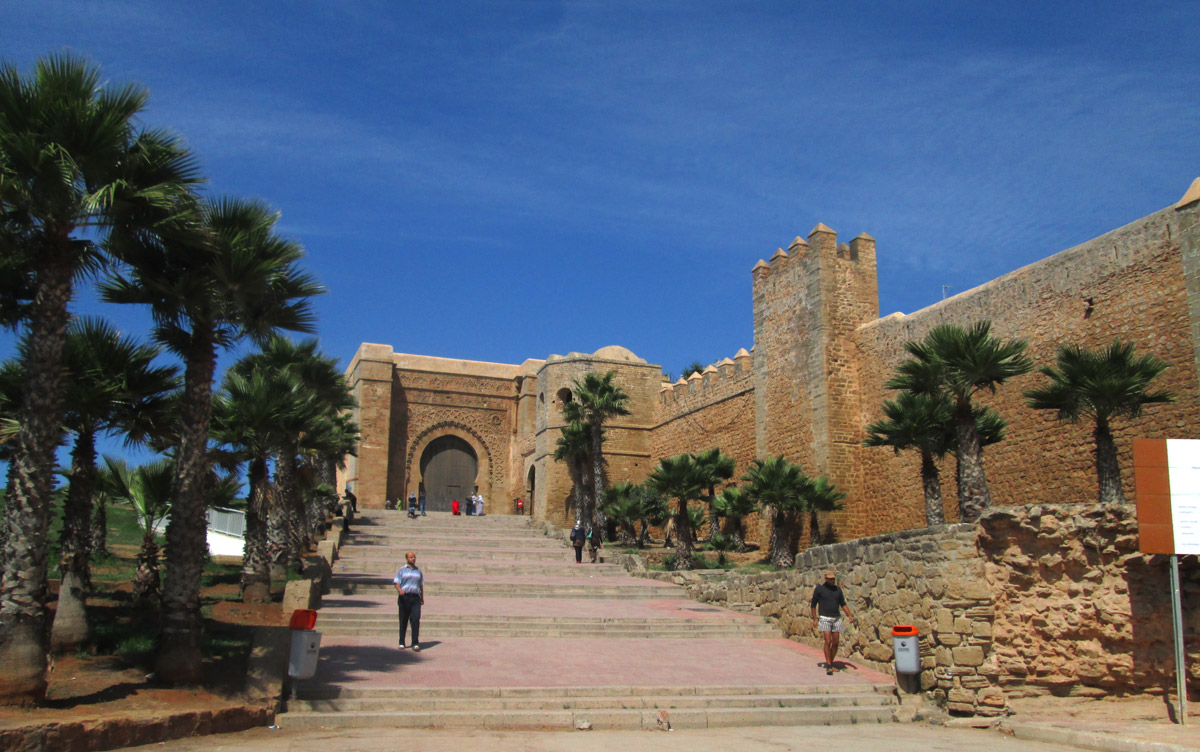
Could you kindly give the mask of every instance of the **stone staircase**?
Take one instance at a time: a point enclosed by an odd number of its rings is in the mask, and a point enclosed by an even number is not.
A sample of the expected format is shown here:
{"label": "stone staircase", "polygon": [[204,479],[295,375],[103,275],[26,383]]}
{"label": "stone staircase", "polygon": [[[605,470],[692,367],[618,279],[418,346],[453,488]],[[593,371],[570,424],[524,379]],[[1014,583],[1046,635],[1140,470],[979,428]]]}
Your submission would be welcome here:
{"label": "stone staircase", "polygon": [[[778,630],[761,618],[691,601],[678,586],[632,577],[613,564],[576,564],[564,538],[546,536],[520,516],[453,517],[442,512],[412,521],[401,512],[374,511],[360,516],[333,565],[332,592],[324,598],[317,625],[323,639],[318,673],[312,680],[296,682],[287,711],[276,718],[279,726],[302,728],[374,727],[570,729],[586,724],[595,729],[696,728],[725,726],[890,723],[895,702],[892,679],[857,668],[828,678],[816,665],[822,658],[814,650],[780,638]],[[412,549],[427,580],[420,653],[397,649],[397,618],[392,575]]]}

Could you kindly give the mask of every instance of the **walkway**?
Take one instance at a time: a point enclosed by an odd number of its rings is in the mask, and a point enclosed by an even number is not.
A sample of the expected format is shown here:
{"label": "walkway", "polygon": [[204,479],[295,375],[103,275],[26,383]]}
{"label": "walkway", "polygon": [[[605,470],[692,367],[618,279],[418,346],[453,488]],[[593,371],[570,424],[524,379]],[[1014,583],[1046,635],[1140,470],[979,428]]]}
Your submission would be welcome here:
{"label": "walkway", "polygon": [[[501,728],[700,728],[722,726],[870,723],[891,722],[892,679],[846,662],[836,675],[826,677],[818,651],[779,637],[777,629],[759,618],[692,601],[676,586],[632,577],[612,564],[576,564],[565,542],[539,533],[523,517],[453,517],[443,513],[413,520],[398,512],[377,511],[361,516],[334,565],[333,592],[324,599],[316,627],[324,634],[319,669],[313,680],[297,683],[296,696],[278,722],[284,728],[385,726]],[[427,582],[420,653],[397,649],[396,599],[391,579],[408,549],[416,552]]]}

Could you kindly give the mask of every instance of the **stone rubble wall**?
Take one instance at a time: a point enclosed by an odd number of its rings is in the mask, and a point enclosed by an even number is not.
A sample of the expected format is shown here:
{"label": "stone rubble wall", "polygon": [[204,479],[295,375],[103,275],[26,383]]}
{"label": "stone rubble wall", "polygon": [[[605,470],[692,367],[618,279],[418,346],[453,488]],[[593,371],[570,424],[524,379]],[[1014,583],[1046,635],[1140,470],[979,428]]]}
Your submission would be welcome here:
{"label": "stone rubble wall", "polygon": [[[835,569],[856,621],[842,637],[841,655],[887,673],[894,673],[891,630],[894,625],[911,624],[920,631],[921,661],[920,687],[956,714],[999,715],[1006,711],[1007,698],[1046,694],[1091,695],[1173,691],[1170,615],[1164,557],[1137,554],[1136,519],[1133,506],[1072,505],[1007,507],[991,510],[978,525],[959,524],[895,533],[813,548],[799,554],[795,571],[755,574],[678,573],[635,571],[639,575],[683,584],[693,598],[776,619],[785,637],[819,648],[822,643],[811,622],[810,596],[826,568]],[[1190,556],[1181,567],[1190,688],[1200,688],[1200,568]]]}
{"label": "stone rubble wall", "polygon": [[[1140,691],[1175,692],[1168,556],[1139,554],[1135,506],[1072,504],[997,509],[981,520],[979,540],[984,569],[995,602],[994,653],[998,681],[1010,697],[1050,694],[1093,696]],[[1180,570],[1189,687],[1200,690],[1200,569],[1194,556],[1181,557]]]}

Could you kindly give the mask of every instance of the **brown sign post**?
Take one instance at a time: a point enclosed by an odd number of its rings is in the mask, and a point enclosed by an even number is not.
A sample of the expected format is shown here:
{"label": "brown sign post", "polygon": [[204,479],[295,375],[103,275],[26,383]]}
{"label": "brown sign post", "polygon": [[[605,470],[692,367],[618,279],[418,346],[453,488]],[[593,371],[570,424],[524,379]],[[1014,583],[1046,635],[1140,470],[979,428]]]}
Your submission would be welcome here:
{"label": "brown sign post", "polygon": [[1186,725],[1187,703],[1180,583],[1178,568],[1178,555],[1200,554],[1200,440],[1150,439],[1135,439],[1133,445],[1137,514],[1139,531],[1139,550],[1148,554],[1166,554],[1170,556],[1169,568],[1173,623],[1178,702],[1178,720],[1181,725]]}

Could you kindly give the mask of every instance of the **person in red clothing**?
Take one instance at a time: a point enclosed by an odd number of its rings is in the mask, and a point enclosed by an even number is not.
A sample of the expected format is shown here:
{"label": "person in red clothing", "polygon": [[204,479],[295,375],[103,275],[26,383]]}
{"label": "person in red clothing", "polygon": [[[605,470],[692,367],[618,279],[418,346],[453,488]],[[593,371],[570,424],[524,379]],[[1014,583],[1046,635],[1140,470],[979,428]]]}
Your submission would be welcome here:
{"label": "person in red clothing", "polygon": [[460,515],[460,508],[459,501],[455,499],[451,503],[451,507],[452,515]]}

